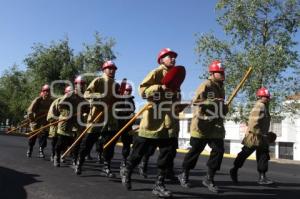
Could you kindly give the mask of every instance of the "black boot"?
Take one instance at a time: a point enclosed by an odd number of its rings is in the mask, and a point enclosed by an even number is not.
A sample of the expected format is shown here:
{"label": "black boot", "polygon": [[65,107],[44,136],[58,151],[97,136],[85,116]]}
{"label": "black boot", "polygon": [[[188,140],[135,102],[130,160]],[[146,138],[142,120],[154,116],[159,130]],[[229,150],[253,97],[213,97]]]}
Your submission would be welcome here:
{"label": "black boot", "polygon": [[84,160],[80,158],[79,159],[74,167],[74,171],[76,175],[81,175],[82,171],[82,166],[84,162]]}
{"label": "black boot", "polygon": [[233,183],[237,184],[238,182],[238,168],[232,167],[234,168],[230,169],[230,176],[231,178]]}
{"label": "black boot", "polygon": [[259,179],[257,183],[261,185],[269,185],[275,183],[273,181],[267,178],[264,172],[260,172],[262,173],[259,173]]}
{"label": "black boot", "polygon": [[33,147],[29,146],[29,147],[26,153],[26,155],[29,159],[32,155]]}
{"label": "black boot", "polygon": [[181,186],[185,188],[191,188],[191,185],[189,181],[189,172],[190,171],[186,170],[184,171],[180,174],[178,175],[178,179],[180,183]]}
{"label": "black boot", "polygon": [[76,175],[81,175],[82,171],[81,165],[77,165],[74,167],[74,171]]}
{"label": "black boot", "polygon": [[124,168],[125,166],[126,168],[127,163],[127,159],[125,158],[124,157],[120,164],[120,169]]}
{"label": "black boot", "polygon": [[77,164],[77,158],[73,157],[72,160],[72,167],[75,168]]}
{"label": "black boot", "polygon": [[105,160],[104,165],[102,171],[105,175],[107,177],[111,178],[115,178],[115,174],[112,173],[110,166],[110,162],[106,161]]}
{"label": "black boot", "polygon": [[52,147],[51,152],[50,161],[53,162],[54,160],[55,152],[55,148]]}
{"label": "black boot", "polygon": [[54,156],[56,156],[52,154],[50,157],[50,162],[53,162],[54,160]]}
{"label": "black boot", "polygon": [[93,159],[90,154],[90,153],[84,158],[87,160],[93,160]]}
{"label": "black boot", "polygon": [[40,147],[39,150],[39,158],[45,158],[44,152],[42,147]]}
{"label": "black boot", "polygon": [[60,162],[61,158],[60,157],[56,155],[55,157],[54,155],[54,159],[53,163],[54,167],[60,167]]}
{"label": "black boot", "polygon": [[132,189],[131,188],[131,175],[132,171],[131,171],[126,167],[125,166],[122,170],[121,172],[120,170],[122,185],[128,190]]}
{"label": "black boot", "polygon": [[171,198],[172,196],[172,195],[171,191],[170,191],[165,188],[164,181],[164,177],[160,175],[159,175],[154,187],[152,191],[153,195],[160,197],[167,198]]}
{"label": "black boot", "polygon": [[145,178],[145,180],[148,176],[147,177],[147,172],[148,162],[146,161],[142,161],[138,167],[139,173],[139,175]]}
{"label": "black boot", "polygon": [[215,185],[214,179],[214,175],[209,174],[203,179],[202,184],[207,187],[209,191],[216,193],[220,192],[219,191],[218,187]]}
{"label": "black boot", "polygon": [[66,163],[66,161],[65,157],[61,157],[60,160],[60,162],[65,163]]}
{"label": "black boot", "polygon": [[103,164],[104,162],[104,161],[103,157],[101,153],[98,153],[97,158],[99,164]]}

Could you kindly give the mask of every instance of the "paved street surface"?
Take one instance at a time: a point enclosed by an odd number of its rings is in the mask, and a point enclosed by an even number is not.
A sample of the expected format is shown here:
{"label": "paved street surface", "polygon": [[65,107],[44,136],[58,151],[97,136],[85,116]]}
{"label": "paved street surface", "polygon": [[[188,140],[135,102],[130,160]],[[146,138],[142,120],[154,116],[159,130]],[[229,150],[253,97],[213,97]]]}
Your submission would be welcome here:
{"label": "paved street surface", "polygon": [[[27,145],[26,138],[17,136],[7,136],[0,133],[0,172],[0,199],[97,199],[119,199],[126,198],[131,199],[154,198],[151,193],[155,178],[156,169],[155,167],[156,155],[150,159],[149,170],[150,175],[148,179],[144,179],[136,174],[132,175],[133,181],[133,189],[130,191],[125,190],[121,184],[119,173],[120,155],[120,147],[117,147],[115,156],[113,160],[113,171],[117,173],[117,178],[111,179],[102,176],[101,167],[95,160],[87,161],[81,176],[76,176],[68,163],[62,164],[60,168],[53,167],[49,160],[49,147],[46,151],[47,158],[43,159],[36,158],[39,147],[35,146],[32,159],[25,156]],[[190,189],[185,189],[179,186],[177,182],[173,182],[167,181],[166,185],[173,193],[175,198],[214,198],[231,199],[235,198],[240,199],[285,199],[300,198],[300,164],[293,164],[285,162],[270,162],[268,176],[277,182],[272,186],[260,186],[256,184],[257,177],[256,166],[256,162],[251,160],[246,161],[244,166],[239,172],[240,185],[236,185],[232,184],[228,172],[232,165],[233,159],[228,158],[224,158],[221,170],[217,175],[215,179],[221,190],[219,194],[210,193],[207,189],[203,187],[201,182],[202,178],[205,174],[207,156],[200,156],[196,169],[191,172],[191,181],[194,186]],[[175,166],[176,172],[180,172],[181,163],[185,154],[178,154],[175,161]],[[96,153],[92,153],[93,157],[96,157]],[[50,140],[47,145],[50,146]]]}

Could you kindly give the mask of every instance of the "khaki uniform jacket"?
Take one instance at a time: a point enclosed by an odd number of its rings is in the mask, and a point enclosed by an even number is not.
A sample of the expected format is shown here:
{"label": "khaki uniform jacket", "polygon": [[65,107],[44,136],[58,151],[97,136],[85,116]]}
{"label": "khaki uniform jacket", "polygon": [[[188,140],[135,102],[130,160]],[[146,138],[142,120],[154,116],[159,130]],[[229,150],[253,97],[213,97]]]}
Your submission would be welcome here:
{"label": "khaki uniform jacket", "polygon": [[[34,130],[39,127],[47,124],[47,114],[52,102],[53,102],[54,98],[50,97],[43,99],[41,96],[34,99],[31,104],[27,110],[28,117],[31,122],[31,130]],[[44,117],[41,117],[42,116]]]}
{"label": "khaki uniform jacket", "polygon": [[162,86],[161,81],[168,71],[167,67],[161,64],[159,67],[149,73],[139,86],[139,92],[142,97],[148,100],[149,103],[153,103],[153,108],[147,110],[143,112],[139,130],[138,135],[142,137],[158,139],[159,138],[172,138],[178,136],[179,128],[179,120],[171,114],[174,108],[172,105],[176,102],[180,102],[181,98],[180,91],[172,92],[166,92],[162,90]]}
{"label": "khaki uniform jacket", "polygon": [[249,117],[248,123],[248,127],[244,138],[242,142],[245,146],[250,147],[256,147],[266,145],[268,145],[267,139],[263,136],[268,134],[270,123],[270,119],[271,121],[268,105],[265,104],[260,101],[262,100],[258,100],[251,111]]}
{"label": "khaki uniform jacket", "polygon": [[223,103],[216,101],[216,98],[220,98],[225,99],[225,91],[222,83],[217,82],[212,79],[208,79],[197,88],[195,96],[193,100],[193,104],[196,105],[193,110],[193,115],[190,128],[191,130],[191,137],[197,138],[212,139],[223,139],[225,136],[225,130],[222,117],[220,117],[220,112],[224,113],[223,112],[222,107]]}
{"label": "khaki uniform jacket", "polygon": [[[58,104],[60,102],[61,98],[62,97],[55,99],[52,103],[49,109],[47,116],[47,121],[50,123],[55,121],[58,120],[59,115]],[[49,137],[55,137],[57,132],[57,125],[51,125],[50,128],[49,133]]]}
{"label": "khaki uniform jacket", "polygon": [[[105,74],[102,74],[102,76],[94,79],[89,85],[84,94],[84,98],[90,100],[91,104],[91,108],[88,117],[87,121],[89,126],[98,114],[103,111],[104,114],[102,116],[96,123],[98,126],[102,127],[102,131],[114,131],[118,130],[118,121],[113,116],[112,109],[114,101],[115,102],[118,100],[116,95],[118,86],[114,79],[109,77]],[[89,129],[88,133],[93,132],[93,127]],[[102,104],[96,104],[100,102]]]}
{"label": "khaki uniform jacket", "polygon": [[59,122],[58,125],[57,134],[63,135],[66,136],[74,136],[73,133],[73,128],[82,129],[83,129],[81,124],[85,123],[83,116],[84,113],[89,113],[89,102],[82,97],[78,95],[74,92],[74,91],[64,95],[58,103],[59,117],[58,119],[61,120],[68,119],[65,121]]}

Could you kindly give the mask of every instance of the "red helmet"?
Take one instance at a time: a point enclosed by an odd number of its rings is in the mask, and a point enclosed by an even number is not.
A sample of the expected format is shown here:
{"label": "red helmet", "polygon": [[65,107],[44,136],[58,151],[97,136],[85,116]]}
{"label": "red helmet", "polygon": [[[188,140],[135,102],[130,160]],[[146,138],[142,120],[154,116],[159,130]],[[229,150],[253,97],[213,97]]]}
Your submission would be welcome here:
{"label": "red helmet", "polygon": [[71,86],[67,86],[64,91],[65,95],[66,94],[72,91],[72,87]]}
{"label": "red helmet", "polygon": [[213,60],[209,66],[209,72],[223,72],[223,73],[225,72],[224,68],[221,63],[220,61],[216,60],[214,60],[214,62]]}
{"label": "red helmet", "polygon": [[263,87],[259,89],[258,89],[256,93],[256,96],[259,97],[265,97],[270,98],[271,97],[270,93],[267,88]]}
{"label": "red helmet", "polygon": [[83,78],[82,76],[77,76],[74,81],[75,84],[85,84],[86,82]]}
{"label": "red helmet", "polygon": [[128,83],[126,83],[125,90],[128,91],[132,91],[132,85]]}
{"label": "red helmet", "polygon": [[169,48],[165,48],[161,50],[158,55],[157,60],[158,64],[162,64],[160,63],[160,59],[166,55],[170,54],[174,55],[175,59],[177,57],[177,53],[173,51]]}
{"label": "red helmet", "polygon": [[107,61],[103,64],[101,69],[103,70],[107,68],[111,68],[117,70],[117,67],[113,61],[109,60],[110,61]]}
{"label": "red helmet", "polygon": [[48,84],[45,84],[44,86],[43,84],[42,91],[49,91],[50,89],[50,88]]}

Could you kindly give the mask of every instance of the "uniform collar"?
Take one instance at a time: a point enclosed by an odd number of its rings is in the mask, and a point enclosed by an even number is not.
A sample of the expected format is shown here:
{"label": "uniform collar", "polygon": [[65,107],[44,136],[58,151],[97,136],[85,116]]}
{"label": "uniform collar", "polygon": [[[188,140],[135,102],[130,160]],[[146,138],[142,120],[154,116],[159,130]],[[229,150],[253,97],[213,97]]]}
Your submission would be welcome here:
{"label": "uniform collar", "polygon": [[158,68],[168,71],[172,68],[170,68],[166,67],[166,66],[162,64],[158,66],[160,67]]}

